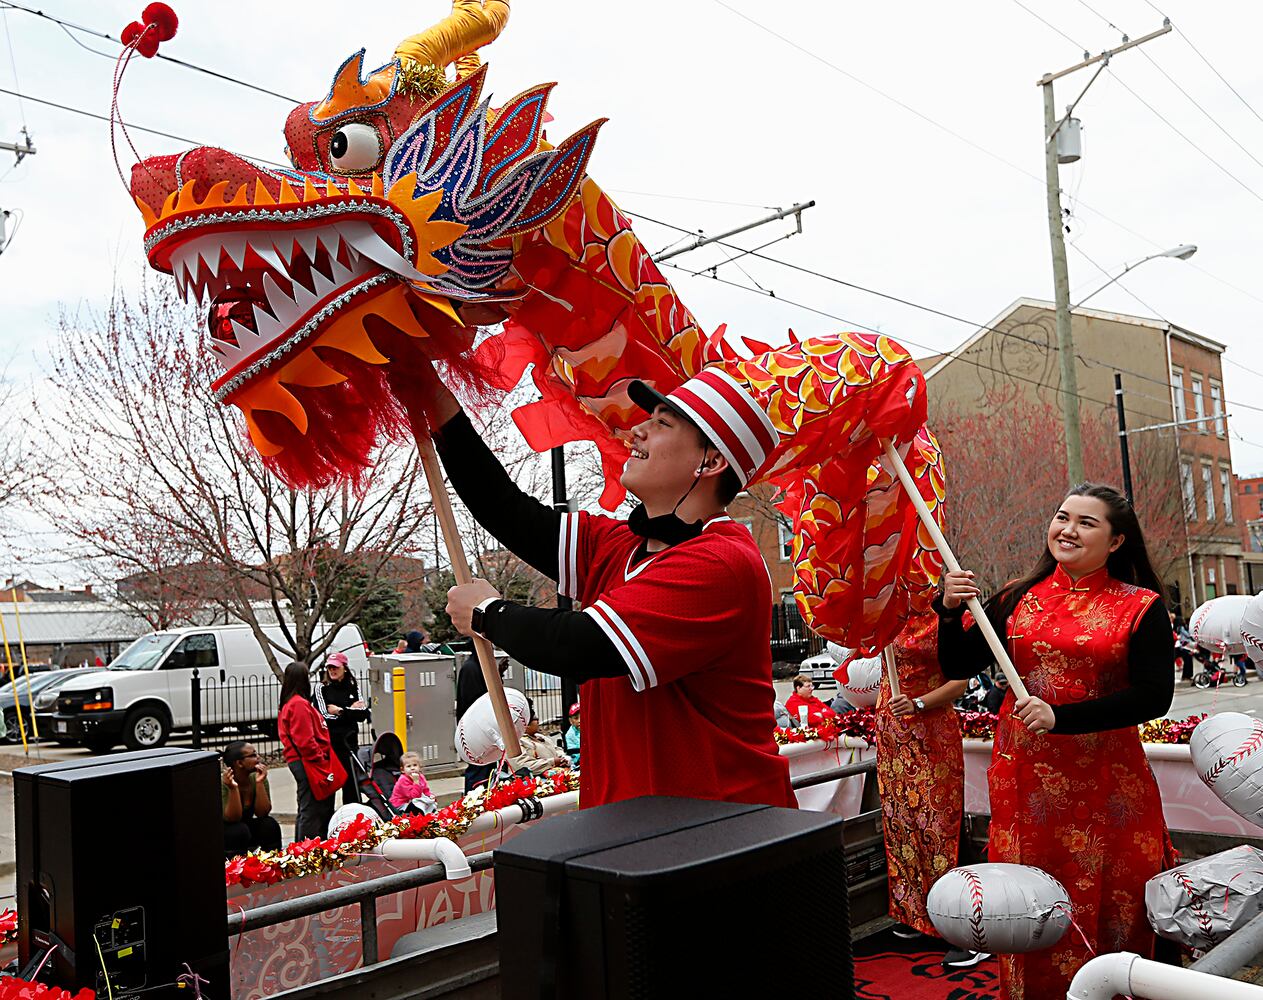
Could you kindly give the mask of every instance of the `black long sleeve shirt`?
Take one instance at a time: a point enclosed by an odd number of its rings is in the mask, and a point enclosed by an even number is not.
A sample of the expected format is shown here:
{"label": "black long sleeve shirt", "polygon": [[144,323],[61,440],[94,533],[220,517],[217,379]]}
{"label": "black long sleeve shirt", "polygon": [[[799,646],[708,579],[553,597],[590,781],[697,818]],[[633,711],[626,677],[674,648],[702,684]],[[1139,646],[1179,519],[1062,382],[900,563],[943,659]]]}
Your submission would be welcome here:
{"label": "black long sleeve shirt", "polygon": [[[1174,695],[1173,640],[1168,613],[1160,601],[1155,601],[1142,617],[1128,644],[1128,686],[1097,698],[1065,704],[1052,704],[1056,722],[1051,732],[1061,735],[1091,733],[1134,726],[1162,716],[1170,707]],[[942,605],[941,597],[934,604],[939,613],[938,646],[939,663],[946,677],[965,680],[996,662],[980,628],[963,629],[964,604],[949,610]],[[988,618],[1003,642],[1008,643],[1006,623],[999,618],[992,600],[985,605]]]}
{"label": "black long sleeve shirt", "polygon": [[[518,557],[552,580],[559,578],[558,549],[561,514],[518,488],[462,411],[435,433],[435,443],[451,484],[477,522]],[[570,610],[526,607],[501,599],[488,607],[484,615],[483,635],[527,667],[580,681],[594,678],[627,676],[628,667],[612,642],[588,615]]]}

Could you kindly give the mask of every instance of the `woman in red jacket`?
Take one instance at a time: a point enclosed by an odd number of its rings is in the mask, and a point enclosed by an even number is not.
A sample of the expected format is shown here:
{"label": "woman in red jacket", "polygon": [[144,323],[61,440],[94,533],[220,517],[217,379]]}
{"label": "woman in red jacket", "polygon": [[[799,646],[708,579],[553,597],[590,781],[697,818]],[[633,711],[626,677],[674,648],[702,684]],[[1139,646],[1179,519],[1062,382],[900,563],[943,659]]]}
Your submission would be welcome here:
{"label": "woman in red jacket", "polygon": [[292,661],[285,669],[281,688],[278,730],[286,762],[296,781],[298,810],[295,840],[326,836],[328,824],[334,810],[334,793],[346,781],[346,774],[333,751],[327,727],[323,718],[311,702],[310,678],[307,664]]}

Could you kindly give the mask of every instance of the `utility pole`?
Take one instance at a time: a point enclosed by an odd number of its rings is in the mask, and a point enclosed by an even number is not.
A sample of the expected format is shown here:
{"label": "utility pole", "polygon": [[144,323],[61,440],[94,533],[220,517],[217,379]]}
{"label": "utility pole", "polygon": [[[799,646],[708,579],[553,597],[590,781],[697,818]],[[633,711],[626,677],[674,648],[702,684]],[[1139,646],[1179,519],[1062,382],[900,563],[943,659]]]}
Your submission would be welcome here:
{"label": "utility pole", "polygon": [[[1046,74],[1036,83],[1043,88],[1047,209],[1053,268],[1057,339],[1061,380],[1061,397],[1068,469],[1071,485],[1085,479],[1078,405],[1078,386],[1069,297],[1069,280],[1060,197],[1058,133],[1070,119],[1071,113],[1112,56],[1170,32],[1172,28],[1168,19],[1162,28],[1133,41],[1124,37],[1122,45],[1093,56],[1086,54],[1080,63],[1058,72]],[[1060,120],[1056,119],[1053,83],[1056,79],[1098,63],[1100,67]]]}
{"label": "utility pole", "polygon": [[[557,445],[551,451],[551,460],[553,503],[554,509],[564,514],[569,511],[565,465],[565,453],[563,445]],[[572,679],[564,677],[561,680],[561,729],[563,742],[569,726],[569,706],[578,701],[578,687]],[[559,610],[572,610],[573,600],[558,590],[556,599]]]}
{"label": "utility pole", "polygon": [[1134,499],[1125,411],[1121,379],[1121,374],[1116,372],[1114,376],[1115,396],[1118,421],[1121,458],[1121,464],[1125,495],[1128,501],[1134,505]]}
{"label": "utility pole", "polygon": [[20,164],[23,158],[27,155],[31,155],[37,152],[31,140],[29,133],[24,126],[21,130],[23,138],[22,143],[14,143],[0,142],[0,151],[12,152],[16,154],[16,163]]}

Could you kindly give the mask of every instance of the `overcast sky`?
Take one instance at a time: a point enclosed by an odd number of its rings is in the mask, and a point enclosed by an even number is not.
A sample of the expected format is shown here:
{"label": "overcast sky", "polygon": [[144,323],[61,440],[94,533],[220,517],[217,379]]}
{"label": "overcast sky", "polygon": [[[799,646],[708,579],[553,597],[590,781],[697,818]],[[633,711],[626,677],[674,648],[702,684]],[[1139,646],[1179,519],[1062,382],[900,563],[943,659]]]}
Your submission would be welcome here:
{"label": "overcast sky", "polygon": [[[801,235],[767,248],[767,254],[960,317],[962,323],[749,257],[718,272],[727,281],[774,290],[778,300],[678,271],[666,272],[702,323],[779,342],[789,326],[806,336],[860,324],[887,332],[917,353],[950,349],[1020,296],[1052,298],[1043,176],[1040,76],[1119,43],[1121,28],[1134,38],[1161,26],[1162,14],[1145,0],[1022,0],[1047,26],[1015,0],[978,0],[972,4],[804,2],[793,6],[761,0],[520,0],[504,35],[486,54],[496,102],[541,81],[558,81],[550,108],[554,141],[596,117],[608,116],[589,170],[627,210],[690,229],[714,232],[760,218],[771,207],[815,199]],[[1179,30],[1115,58],[1080,103],[1084,156],[1061,174],[1070,209],[1072,302],[1099,286],[1126,264],[1180,243],[1200,246],[1192,261],[1154,260],[1092,300],[1093,307],[1162,317],[1229,345],[1225,377],[1237,473],[1263,470],[1263,376],[1262,324],[1263,66],[1257,57],[1263,4],[1179,2],[1162,7]],[[142,224],[115,171],[106,123],[0,93],[0,141],[14,141],[25,121],[39,151],[14,169],[0,153],[0,207],[22,216],[16,236],[0,260],[0,351],[20,377],[40,371],[60,309],[98,306],[114,284],[135,285],[142,265]],[[445,14],[442,0],[370,6],[309,0],[300,6],[233,0],[176,3],[182,26],[163,53],[304,100],[322,97],[340,60],[363,45],[371,66],[388,60],[395,43]],[[135,59],[124,80],[119,103],[127,121],[253,156],[279,161],[288,102],[160,60]],[[4,16],[13,53],[0,49],[0,87],[108,115],[115,44],[79,34],[80,47],[61,26],[11,9]],[[114,34],[140,13],[141,0],[39,0],[46,13]],[[141,155],[175,152],[188,144],[133,131]],[[680,234],[644,221],[639,236],[656,251]],[[1060,109],[1088,82],[1088,70],[1057,82]],[[736,240],[752,248],[792,228],[780,222]],[[724,257],[711,249],[675,261],[702,270]],[[1161,385],[1137,384],[1129,391],[1164,394]]]}

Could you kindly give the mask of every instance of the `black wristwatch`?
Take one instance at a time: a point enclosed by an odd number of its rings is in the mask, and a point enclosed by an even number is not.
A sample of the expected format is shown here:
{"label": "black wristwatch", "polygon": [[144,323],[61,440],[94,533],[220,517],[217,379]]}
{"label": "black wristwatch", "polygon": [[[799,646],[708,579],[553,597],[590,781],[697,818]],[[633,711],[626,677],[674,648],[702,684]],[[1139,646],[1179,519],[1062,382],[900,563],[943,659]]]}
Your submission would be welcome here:
{"label": "black wristwatch", "polygon": [[481,636],[485,638],[485,613],[488,607],[500,598],[490,598],[483,601],[472,610],[471,617],[471,630]]}

